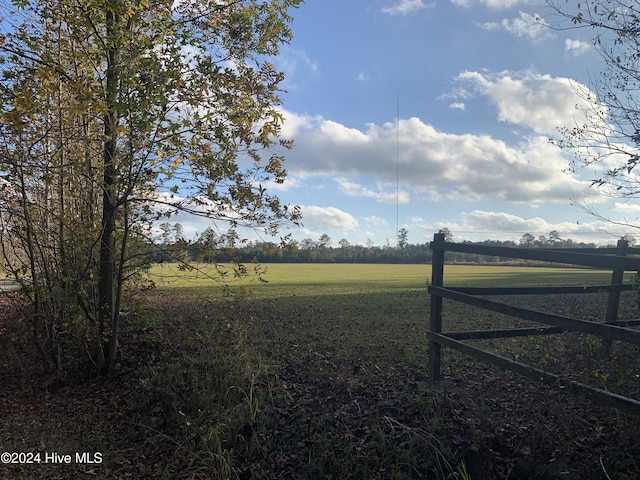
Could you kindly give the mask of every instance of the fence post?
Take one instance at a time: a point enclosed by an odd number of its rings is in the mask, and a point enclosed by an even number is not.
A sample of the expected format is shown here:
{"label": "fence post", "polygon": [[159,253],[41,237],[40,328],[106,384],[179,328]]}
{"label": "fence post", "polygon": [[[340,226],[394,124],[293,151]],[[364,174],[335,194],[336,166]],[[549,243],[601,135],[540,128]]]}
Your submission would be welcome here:
{"label": "fence post", "polygon": [[[609,294],[606,314],[605,323],[615,322],[617,319],[619,306],[620,294],[620,290],[612,291]],[[618,285],[622,283],[624,275],[624,269],[618,268],[612,271],[611,285]],[[626,249],[628,246],[628,241],[625,239],[619,239],[617,243],[617,247],[619,251],[615,256],[626,256]],[[603,338],[602,342],[605,349],[609,352],[611,348],[612,344],[610,339]]]}
{"label": "fence post", "polygon": [[[607,307],[606,318],[605,322],[608,323],[613,322],[617,320],[618,311],[620,295],[620,290],[616,291],[610,291]],[[624,274],[624,270],[619,268],[613,270],[611,281],[611,285],[617,285],[622,283]],[[625,239],[620,239],[617,243],[617,247],[620,251],[615,255],[620,256],[626,256],[626,249],[628,246],[628,241]]]}
{"label": "fence post", "polygon": [[[432,266],[431,285],[441,287],[443,286],[444,266],[444,259],[445,251],[440,249],[433,249],[434,244],[445,241],[445,233],[435,233],[432,245]],[[429,378],[433,384],[441,379],[441,345],[433,340],[429,340]],[[430,324],[429,331],[436,333],[441,333],[442,329],[442,297],[437,295],[431,294],[430,317]]]}

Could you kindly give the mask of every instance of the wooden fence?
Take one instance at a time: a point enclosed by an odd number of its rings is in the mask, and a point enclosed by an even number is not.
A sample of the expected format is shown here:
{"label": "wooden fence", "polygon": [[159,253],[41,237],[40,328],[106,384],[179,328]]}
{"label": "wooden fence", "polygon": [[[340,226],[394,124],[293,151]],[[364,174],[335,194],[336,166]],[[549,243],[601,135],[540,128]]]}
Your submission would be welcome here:
{"label": "wooden fence", "polygon": [[0,279],[0,294],[5,293],[21,290],[21,284],[13,279],[2,278],[4,279]]}
{"label": "wooden fence", "polygon": [[[501,247],[446,242],[443,234],[437,233],[431,245],[433,251],[431,283],[428,288],[431,298],[429,338],[429,374],[432,382],[441,381],[442,346],[453,348],[482,361],[489,362],[540,381],[582,394],[599,403],[615,407],[634,414],[640,414],[640,401],[586,385],[517,361],[495,354],[464,342],[472,339],[503,338],[545,335],[567,332],[582,332],[602,337],[605,343],[617,340],[640,345],[640,331],[628,327],[640,324],[640,320],[617,321],[620,292],[635,288],[630,284],[622,284],[624,271],[640,272],[640,258],[627,255],[640,254],[640,248],[630,248],[625,240],[619,240],[617,248],[595,249],[540,249]],[[452,288],[444,286],[445,251],[468,253],[606,269],[612,271],[611,283],[607,285],[582,287],[566,286]],[[604,292],[609,292],[606,315],[603,323],[536,311],[486,299],[478,296],[505,295],[532,295]],[[444,298],[454,301],[544,325],[539,327],[487,330],[442,332],[442,306]]]}

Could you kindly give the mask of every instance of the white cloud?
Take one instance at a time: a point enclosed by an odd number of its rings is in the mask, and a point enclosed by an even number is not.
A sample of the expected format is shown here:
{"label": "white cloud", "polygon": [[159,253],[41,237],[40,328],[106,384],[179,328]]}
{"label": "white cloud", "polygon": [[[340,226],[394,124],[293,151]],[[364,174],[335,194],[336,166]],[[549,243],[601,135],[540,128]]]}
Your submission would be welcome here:
{"label": "white cloud", "polygon": [[479,4],[495,10],[512,8],[516,5],[527,5],[533,2],[530,0],[451,0],[452,3],[457,6],[467,8],[472,6],[476,4]]}
{"label": "white cloud", "polygon": [[466,108],[464,103],[462,102],[454,102],[449,105],[449,108],[453,110],[460,110],[464,111],[465,109]]}
{"label": "white cloud", "polygon": [[340,191],[351,197],[356,197],[373,198],[379,203],[391,203],[395,204],[396,202],[403,204],[409,203],[409,194],[405,191],[396,191],[396,186],[384,185],[378,184],[377,190],[373,190],[361,184],[355,183],[343,178],[339,178],[335,180],[338,184]]}
{"label": "white cloud", "polygon": [[638,204],[633,204],[620,202],[616,202],[614,206],[614,210],[625,213],[640,213],[640,205]]}
{"label": "white cloud", "polygon": [[397,173],[403,189],[413,188],[420,196],[471,201],[487,196],[493,196],[503,201],[532,204],[548,202],[567,202],[581,196],[586,184],[561,171],[567,167],[559,149],[548,142],[546,136],[532,136],[515,147],[486,135],[442,133],[416,117],[399,121],[400,144],[396,144],[396,131],[395,122],[382,125],[370,124],[362,130],[347,127],[336,122],[325,120],[320,117],[310,117],[304,120],[297,119],[293,123],[301,128],[290,132],[296,141],[296,147],[287,154],[287,169],[295,175],[326,175],[350,180],[342,180],[343,192],[365,196],[378,195],[383,189],[367,190],[353,182],[353,177],[364,176],[376,178],[380,185],[395,184]]}
{"label": "white cloud", "polygon": [[553,231],[555,226],[540,217],[536,217],[525,219],[521,217],[503,212],[490,212],[477,210],[467,213],[462,213],[462,228],[474,231],[481,231],[484,229],[488,231],[511,232],[522,233],[532,232],[536,233]]}
{"label": "white cloud", "polygon": [[585,53],[591,49],[591,44],[583,41],[570,39],[565,39],[565,51],[575,56],[578,56]]}
{"label": "white cloud", "polygon": [[393,16],[396,15],[404,15],[426,8],[432,8],[436,5],[433,3],[428,5],[424,4],[423,0],[400,0],[399,2],[391,6],[392,7],[383,8],[382,12]]}
{"label": "white cloud", "polygon": [[559,127],[570,127],[585,123],[584,111],[588,109],[593,109],[594,105],[586,101],[585,97],[590,93],[587,87],[568,78],[537,74],[531,71],[515,72],[502,72],[498,74],[489,74],[472,71],[465,71],[458,76],[457,80],[474,87],[476,91],[485,96],[498,108],[498,120],[527,127],[540,134],[556,134]]}
{"label": "white cloud", "polygon": [[368,216],[364,218],[364,221],[371,225],[376,226],[385,226],[389,225],[388,221],[385,219],[381,217],[377,216]]}
{"label": "white cloud", "polygon": [[303,222],[305,227],[320,231],[336,229],[336,230],[349,231],[355,230],[358,226],[358,221],[350,214],[344,211],[334,207],[304,206],[302,208]]}
{"label": "white cloud", "polygon": [[500,22],[489,22],[478,25],[484,29],[489,31],[504,30],[520,38],[525,38],[534,41],[538,41],[546,38],[550,38],[554,36],[549,29],[547,24],[541,18],[539,14],[531,14],[520,11],[519,17],[512,19],[504,19]]}
{"label": "white cloud", "polygon": [[302,179],[301,178],[291,174],[288,174],[284,182],[280,183],[272,180],[266,182],[262,182],[261,185],[266,188],[268,192],[276,191],[280,192],[284,192],[292,190],[292,189],[301,187],[302,183]]}
{"label": "white cloud", "polygon": [[440,222],[435,225],[436,228],[448,227],[458,241],[464,239],[480,240],[489,238],[496,239],[496,232],[500,232],[501,239],[518,241],[526,232],[537,237],[541,235],[547,236],[552,231],[557,231],[562,238],[570,238],[575,241],[593,242],[597,244],[611,243],[611,239],[621,235],[610,233],[611,223],[599,220],[588,222],[550,222],[540,217],[525,218],[505,212],[475,210],[461,213],[459,222]]}

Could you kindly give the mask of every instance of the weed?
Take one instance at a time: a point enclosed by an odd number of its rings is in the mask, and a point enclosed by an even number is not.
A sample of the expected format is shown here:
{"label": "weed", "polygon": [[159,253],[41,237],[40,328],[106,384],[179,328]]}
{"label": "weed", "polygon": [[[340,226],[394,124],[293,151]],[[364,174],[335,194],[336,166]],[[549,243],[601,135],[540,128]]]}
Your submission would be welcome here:
{"label": "weed", "polygon": [[257,390],[258,384],[266,385],[270,397],[272,397],[272,390],[271,383],[267,380],[261,380],[263,376],[267,376],[273,367],[264,363],[262,357],[258,357],[257,364],[250,376],[248,384],[244,387],[237,385],[230,386],[230,390],[237,389],[243,396],[247,406],[251,423],[255,422],[259,410],[261,397]]}
{"label": "weed", "polygon": [[457,472],[461,480],[471,480],[471,476],[467,470],[466,464],[463,460],[460,465],[457,468]]}

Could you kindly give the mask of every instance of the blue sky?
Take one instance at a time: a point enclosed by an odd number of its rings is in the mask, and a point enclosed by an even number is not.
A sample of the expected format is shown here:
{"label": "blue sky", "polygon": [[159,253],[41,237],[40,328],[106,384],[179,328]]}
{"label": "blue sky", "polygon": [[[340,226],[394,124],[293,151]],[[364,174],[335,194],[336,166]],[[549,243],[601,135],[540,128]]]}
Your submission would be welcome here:
{"label": "blue sky", "polygon": [[439,228],[448,227],[456,240],[518,239],[526,232],[538,237],[556,229],[563,238],[610,244],[622,234],[634,234],[633,229],[602,223],[573,204],[587,201],[605,215],[634,221],[640,207],[597,196],[588,188],[593,172],[567,173],[568,155],[547,141],[560,127],[580,120],[582,99],[577,95],[604,66],[591,45],[592,30],[584,29],[557,31],[535,21],[537,15],[550,25],[556,22],[545,3],[514,0],[309,0],[293,12],[293,40],[273,63],[286,73],[284,103],[286,122],[283,135],[294,139],[296,146],[287,156],[288,181],[276,190],[283,201],[302,206],[304,227],[283,229],[299,240],[328,234],[336,244],[342,237],[354,244],[396,244],[396,225],[409,231],[410,243],[426,243]]}

